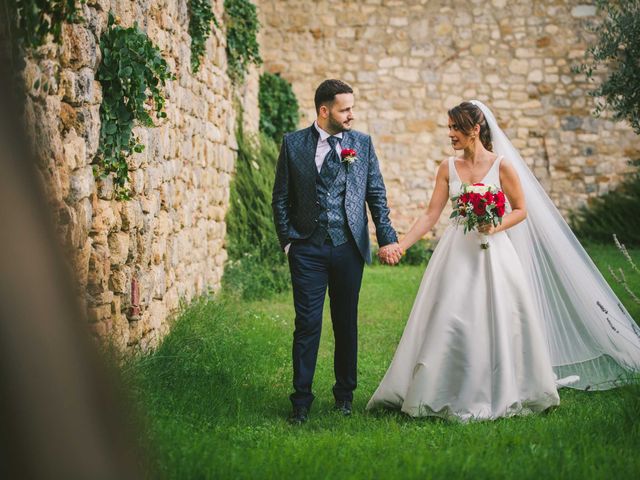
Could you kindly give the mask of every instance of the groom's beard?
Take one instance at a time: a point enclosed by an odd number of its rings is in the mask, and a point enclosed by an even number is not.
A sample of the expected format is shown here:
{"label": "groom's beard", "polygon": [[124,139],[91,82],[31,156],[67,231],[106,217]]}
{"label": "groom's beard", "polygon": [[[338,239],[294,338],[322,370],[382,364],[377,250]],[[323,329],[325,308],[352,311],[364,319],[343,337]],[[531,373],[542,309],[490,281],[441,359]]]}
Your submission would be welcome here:
{"label": "groom's beard", "polygon": [[333,132],[338,133],[351,130],[352,126],[353,119],[347,122],[341,122],[336,119],[330,114],[328,120],[329,126]]}

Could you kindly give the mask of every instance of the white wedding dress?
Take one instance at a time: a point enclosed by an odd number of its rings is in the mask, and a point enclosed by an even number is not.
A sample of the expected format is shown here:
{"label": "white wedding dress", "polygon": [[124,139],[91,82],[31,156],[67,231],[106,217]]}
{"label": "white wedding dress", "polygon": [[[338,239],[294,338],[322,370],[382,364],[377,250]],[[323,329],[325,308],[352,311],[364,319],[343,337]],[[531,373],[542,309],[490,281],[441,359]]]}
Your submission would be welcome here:
{"label": "white wedding dress", "polygon": [[[559,404],[555,378],[541,318],[534,304],[523,267],[508,235],[502,232],[489,236],[489,249],[480,249],[480,235],[474,231],[466,234],[452,221],[440,239],[426,270],[405,329],[390,367],[366,408],[384,407],[398,409],[412,416],[436,416],[464,421],[487,419],[538,412]],[[462,185],[452,157],[449,161],[449,195],[453,196],[459,192]],[[481,183],[500,186],[499,167],[502,157],[498,157]]]}
{"label": "white wedding dress", "polygon": [[[409,319],[391,366],[368,404],[369,409],[381,406],[397,408],[414,416],[433,415],[464,420],[487,419],[539,411],[558,404],[557,385],[587,390],[610,390],[640,378],[640,328],[605,280],[546,193],[499,125],[492,111],[480,101],[472,100],[486,118],[495,154],[508,159],[519,176],[527,207],[527,219],[508,230],[489,237],[490,248],[482,251],[478,233],[464,234],[462,228],[449,227],[441,239],[427,268]],[[462,184],[450,159],[450,194],[458,192]],[[499,163],[494,163],[483,182],[499,184]]]}

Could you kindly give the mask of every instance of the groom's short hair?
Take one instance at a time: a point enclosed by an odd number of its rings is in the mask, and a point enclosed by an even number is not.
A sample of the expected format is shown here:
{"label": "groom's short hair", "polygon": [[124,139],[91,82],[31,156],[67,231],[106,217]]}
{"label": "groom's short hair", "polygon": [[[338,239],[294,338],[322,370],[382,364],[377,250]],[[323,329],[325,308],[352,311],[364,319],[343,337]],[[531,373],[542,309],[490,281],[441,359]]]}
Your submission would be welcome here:
{"label": "groom's short hair", "polygon": [[353,90],[350,85],[340,80],[334,79],[330,79],[323,81],[317,88],[314,97],[316,112],[319,113],[320,106],[333,103],[336,95],[346,93],[353,93]]}

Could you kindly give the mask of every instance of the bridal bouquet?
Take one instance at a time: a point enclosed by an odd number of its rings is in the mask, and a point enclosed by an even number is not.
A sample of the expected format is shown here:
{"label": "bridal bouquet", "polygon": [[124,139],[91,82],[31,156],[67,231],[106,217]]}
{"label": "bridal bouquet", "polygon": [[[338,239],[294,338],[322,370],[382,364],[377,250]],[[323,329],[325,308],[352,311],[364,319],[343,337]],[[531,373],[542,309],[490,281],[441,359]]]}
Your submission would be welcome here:
{"label": "bridal bouquet", "polygon": [[[481,224],[491,223],[495,226],[501,223],[505,212],[505,195],[499,188],[494,185],[486,185],[481,183],[477,183],[472,185],[467,184],[463,184],[460,193],[452,198],[453,206],[453,211],[450,217],[457,219],[459,223],[464,224],[464,234],[476,228]],[[487,235],[481,234],[481,248],[485,249],[489,248],[488,238]]]}

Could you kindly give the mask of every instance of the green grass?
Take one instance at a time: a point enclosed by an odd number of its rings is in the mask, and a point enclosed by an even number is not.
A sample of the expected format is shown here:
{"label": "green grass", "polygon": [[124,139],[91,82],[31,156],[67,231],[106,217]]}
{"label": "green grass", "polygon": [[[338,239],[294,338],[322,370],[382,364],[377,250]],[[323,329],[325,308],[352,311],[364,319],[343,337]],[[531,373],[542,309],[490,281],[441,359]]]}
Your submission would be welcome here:
{"label": "green grass", "polygon": [[[154,353],[129,364],[125,375],[145,419],[145,439],[156,471],[148,476],[177,479],[242,478],[348,479],[441,478],[636,478],[640,470],[640,388],[633,386],[606,392],[561,391],[561,406],[542,415],[462,425],[435,419],[412,419],[394,412],[366,413],[364,407],[387,368],[401,334],[423,272],[423,267],[366,268],[360,305],[359,381],[352,418],[344,418],[332,412],[333,344],[330,322],[326,313],[314,386],[316,397],[310,422],[301,427],[290,427],[285,420],[290,408],[288,398],[291,388],[290,352],[294,313],[290,293],[250,303],[232,299],[198,301],[183,314],[159,349]],[[613,247],[588,247],[600,269],[625,263]],[[635,318],[640,318],[640,310],[621,295]],[[637,260],[639,251],[631,252]]]}

